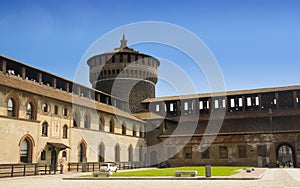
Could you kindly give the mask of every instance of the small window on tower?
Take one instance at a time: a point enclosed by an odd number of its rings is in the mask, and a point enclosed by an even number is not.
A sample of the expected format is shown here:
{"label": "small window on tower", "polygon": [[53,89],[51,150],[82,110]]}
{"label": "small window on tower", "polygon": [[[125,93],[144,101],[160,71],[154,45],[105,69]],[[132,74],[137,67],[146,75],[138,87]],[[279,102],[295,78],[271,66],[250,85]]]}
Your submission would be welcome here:
{"label": "small window on tower", "polygon": [[156,106],[156,112],[158,112],[160,110],[159,105],[158,103]]}

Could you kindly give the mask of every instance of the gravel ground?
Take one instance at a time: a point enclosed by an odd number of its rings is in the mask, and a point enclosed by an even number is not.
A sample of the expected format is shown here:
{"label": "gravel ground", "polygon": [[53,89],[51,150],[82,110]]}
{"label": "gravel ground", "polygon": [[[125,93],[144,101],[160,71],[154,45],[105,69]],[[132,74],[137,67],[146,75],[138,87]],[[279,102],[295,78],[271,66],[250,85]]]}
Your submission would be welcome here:
{"label": "gravel ground", "polygon": [[88,180],[64,180],[61,178],[68,176],[78,176],[78,174],[51,175],[43,176],[22,177],[16,178],[10,178],[0,179],[0,187],[3,188],[25,188],[45,188],[49,187],[74,188],[80,187],[85,188],[99,187],[104,188],[110,188],[115,187],[119,188],[126,187],[126,188],[133,187],[137,188],[156,187],[154,188],[165,187],[177,188],[186,187],[184,188],[191,187],[195,188],[202,187],[240,187],[282,187],[300,187],[300,169],[267,169],[264,176],[261,180]]}

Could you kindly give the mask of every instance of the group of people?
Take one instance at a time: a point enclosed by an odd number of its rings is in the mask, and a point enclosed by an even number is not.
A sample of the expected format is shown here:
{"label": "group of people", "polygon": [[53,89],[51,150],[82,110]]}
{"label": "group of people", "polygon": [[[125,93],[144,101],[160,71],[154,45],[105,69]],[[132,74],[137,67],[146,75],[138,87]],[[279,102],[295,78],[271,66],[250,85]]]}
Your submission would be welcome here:
{"label": "group of people", "polygon": [[286,160],[288,161],[283,162],[285,161],[280,161],[278,162],[277,160],[277,166],[280,167],[286,168],[285,167],[289,168],[293,167],[293,162],[290,160]]}

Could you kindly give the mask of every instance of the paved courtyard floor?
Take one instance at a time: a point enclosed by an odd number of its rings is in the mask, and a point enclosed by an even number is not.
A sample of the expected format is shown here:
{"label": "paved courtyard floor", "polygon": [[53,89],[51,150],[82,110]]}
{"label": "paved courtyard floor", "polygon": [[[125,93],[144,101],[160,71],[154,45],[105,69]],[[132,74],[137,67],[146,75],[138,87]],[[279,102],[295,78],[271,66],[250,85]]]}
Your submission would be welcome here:
{"label": "paved courtyard floor", "polygon": [[75,188],[79,187],[88,188],[98,187],[105,188],[110,188],[115,187],[120,188],[124,187],[128,188],[133,187],[137,188],[156,187],[154,188],[165,187],[177,188],[186,187],[184,188],[191,187],[195,188],[202,187],[240,187],[279,187],[277,188],[286,187],[300,187],[300,169],[294,168],[289,169],[269,169],[265,170],[264,175],[261,179],[257,180],[63,180],[64,177],[77,176],[80,174],[49,175],[45,176],[19,177],[20,178],[8,178],[0,179],[0,188],[18,188],[22,187],[29,188],[46,188],[50,187]]}

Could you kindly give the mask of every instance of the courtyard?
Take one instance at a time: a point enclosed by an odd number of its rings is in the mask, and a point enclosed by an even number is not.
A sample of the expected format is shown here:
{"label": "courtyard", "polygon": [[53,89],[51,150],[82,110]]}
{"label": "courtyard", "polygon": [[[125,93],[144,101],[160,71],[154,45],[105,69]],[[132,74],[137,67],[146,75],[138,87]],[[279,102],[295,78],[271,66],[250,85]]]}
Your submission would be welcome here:
{"label": "courtyard", "polygon": [[73,177],[77,177],[84,174],[80,174],[75,173],[69,174],[49,175],[41,176],[21,177],[15,178],[6,178],[0,179],[0,187],[12,188],[19,187],[28,187],[32,188],[49,187],[62,187],[66,188],[77,187],[82,187],[86,188],[99,187],[105,188],[112,187],[168,187],[176,188],[183,187],[300,187],[300,169],[294,168],[276,168],[272,169],[266,169],[261,179],[255,180],[187,180],[159,180],[161,179],[153,180],[148,180],[144,179],[138,180],[113,180],[115,179],[107,180],[65,180],[62,178]]}

